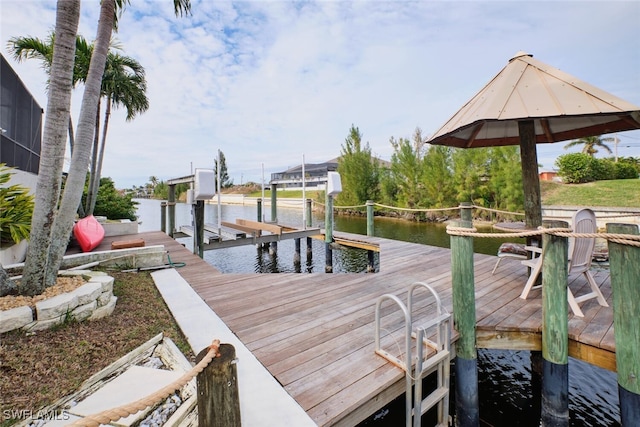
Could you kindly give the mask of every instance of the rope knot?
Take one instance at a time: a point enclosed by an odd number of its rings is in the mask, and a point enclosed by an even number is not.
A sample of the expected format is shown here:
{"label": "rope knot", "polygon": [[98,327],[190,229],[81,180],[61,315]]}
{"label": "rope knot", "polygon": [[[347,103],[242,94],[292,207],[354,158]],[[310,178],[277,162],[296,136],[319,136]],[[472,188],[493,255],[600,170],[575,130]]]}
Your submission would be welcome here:
{"label": "rope knot", "polygon": [[216,358],[221,356],[220,351],[219,353],[220,341],[219,339],[215,339],[211,342],[213,343],[208,347],[209,351],[213,351],[214,353],[213,357]]}

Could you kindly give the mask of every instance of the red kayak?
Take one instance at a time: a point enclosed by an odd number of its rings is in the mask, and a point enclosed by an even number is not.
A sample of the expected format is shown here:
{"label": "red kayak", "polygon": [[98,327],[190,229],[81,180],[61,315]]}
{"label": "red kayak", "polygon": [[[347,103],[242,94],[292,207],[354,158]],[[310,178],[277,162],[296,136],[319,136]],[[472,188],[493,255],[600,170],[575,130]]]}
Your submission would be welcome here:
{"label": "red kayak", "polygon": [[91,215],[77,221],[74,226],[73,231],[74,235],[80,246],[83,252],[90,252],[102,242],[105,232],[101,224],[97,221],[95,217]]}

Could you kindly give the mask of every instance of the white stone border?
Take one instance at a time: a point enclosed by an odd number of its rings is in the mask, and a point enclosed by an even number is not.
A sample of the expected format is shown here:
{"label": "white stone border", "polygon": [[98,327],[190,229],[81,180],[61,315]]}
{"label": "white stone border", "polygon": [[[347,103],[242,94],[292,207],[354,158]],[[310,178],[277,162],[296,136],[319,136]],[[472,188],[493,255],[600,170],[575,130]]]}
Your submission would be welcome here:
{"label": "white stone border", "polygon": [[37,331],[47,329],[70,320],[80,321],[100,319],[109,315],[113,312],[117,299],[113,294],[113,287],[114,279],[102,272],[80,271],[67,272],[63,275],[81,275],[90,277],[90,281],[72,291],[65,293],[37,302],[34,310],[26,306],[0,311],[0,333],[21,329],[28,331]]}

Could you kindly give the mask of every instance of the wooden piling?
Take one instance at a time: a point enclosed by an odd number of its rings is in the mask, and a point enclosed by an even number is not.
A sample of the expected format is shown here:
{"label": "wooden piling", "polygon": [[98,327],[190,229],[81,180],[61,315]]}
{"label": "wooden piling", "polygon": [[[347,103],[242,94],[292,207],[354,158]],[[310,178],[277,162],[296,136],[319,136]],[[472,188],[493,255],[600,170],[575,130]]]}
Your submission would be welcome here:
{"label": "wooden piling", "polygon": [[[455,379],[455,389],[456,425],[461,427],[474,426],[479,426],[479,405],[476,336],[475,330],[476,326],[473,249],[473,237],[451,235],[451,263],[453,310],[454,325],[459,334],[459,338],[456,344]],[[461,220],[453,222],[455,227],[473,228],[471,212],[472,207],[469,203],[461,203]]]}
{"label": "wooden piling", "polygon": [[277,223],[277,184],[272,182],[271,187],[271,220],[273,223]]}
{"label": "wooden piling", "polygon": [[294,238],[294,260],[293,258],[294,265],[299,266],[301,263],[301,240],[300,238],[296,238],[295,240]]}
{"label": "wooden piling", "polygon": [[[374,202],[371,200],[367,200],[366,204],[367,220],[367,236],[374,236]],[[368,272],[375,272],[375,256],[374,251],[369,250],[367,253],[368,260],[367,269]]]}
{"label": "wooden piling", "polygon": [[333,241],[333,197],[326,193],[325,199],[326,203],[325,208],[325,273],[332,273],[333,269],[332,254],[332,250],[331,245]]}
{"label": "wooden piling", "polygon": [[161,231],[166,234],[166,221],[167,207],[167,203],[163,201],[162,203],[161,201],[161,220],[160,218],[161,226]]}
{"label": "wooden piling", "polygon": [[175,195],[175,184],[169,184],[168,187],[168,235],[173,238],[175,230],[175,202],[176,204]]}
{"label": "wooden piling", "polygon": [[[616,351],[616,362],[621,420],[621,426],[640,426],[640,247],[608,241],[610,263],[611,285],[613,296],[614,318],[614,328]],[[607,233],[638,235],[638,226],[630,224],[621,224],[609,223],[607,227]]]}
{"label": "wooden piling", "polygon": [[258,222],[262,222],[262,200],[263,199],[259,198],[257,200],[257,220]]}
{"label": "wooden piling", "polygon": [[[275,224],[277,224],[277,184],[273,183],[271,185],[271,221]],[[269,254],[273,255],[277,254],[277,242],[271,242],[269,248]]]}
{"label": "wooden piling", "polygon": [[[544,268],[542,270],[542,351],[543,358],[542,371],[541,426],[569,426],[568,373],[568,302],[567,291],[568,269],[568,238],[549,234],[544,234],[542,240]],[[543,228],[568,228],[568,223],[563,221],[543,221]]]}
{"label": "wooden piling", "polygon": [[374,202],[371,200],[367,200],[366,204],[367,220],[367,236],[374,236]]}
{"label": "wooden piling", "polygon": [[[241,421],[235,348],[230,344],[220,344],[219,352],[220,356],[213,359],[205,369],[197,375],[197,391],[198,425],[202,427],[241,427]],[[196,363],[203,359],[208,352],[208,348],[201,351],[196,358]]]}
{"label": "wooden piling", "polygon": [[[306,211],[306,227],[312,227],[312,199],[306,199],[307,208]],[[307,263],[311,263],[312,257],[312,240],[311,236],[306,238],[307,258]]]}
{"label": "wooden piling", "polygon": [[203,246],[204,236],[204,200],[197,200],[193,206],[194,233],[193,237],[194,241],[193,253],[197,255],[201,258],[203,258],[204,250]]}

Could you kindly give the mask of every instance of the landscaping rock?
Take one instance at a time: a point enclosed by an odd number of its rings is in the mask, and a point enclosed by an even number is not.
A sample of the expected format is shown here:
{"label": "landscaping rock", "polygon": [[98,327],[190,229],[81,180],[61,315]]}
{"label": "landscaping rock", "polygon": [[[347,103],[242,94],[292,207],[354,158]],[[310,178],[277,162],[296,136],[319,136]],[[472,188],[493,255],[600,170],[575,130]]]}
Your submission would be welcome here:
{"label": "landscaping rock", "polygon": [[77,307],[71,312],[73,319],[79,322],[83,321],[89,318],[97,308],[97,300],[92,300],[91,302]]}
{"label": "landscaping rock", "polygon": [[90,282],[74,290],[72,293],[76,295],[78,300],[77,302],[78,306],[84,305],[96,300],[101,294],[103,292],[101,283],[94,282]]}
{"label": "landscaping rock", "polygon": [[21,306],[10,310],[0,311],[0,333],[2,333],[21,328],[30,323],[33,322],[33,314],[31,308],[26,306]]}
{"label": "landscaping rock", "polygon": [[66,313],[71,312],[78,304],[78,299],[76,295],[72,293],[65,293],[36,303],[36,307],[37,319],[40,321],[44,320],[57,319],[66,315]]}
{"label": "landscaping rock", "polygon": [[97,308],[89,318],[89,320],[97,320],[110,315],[115,308],[117,300],[117,296],[112,296],[109,302],[104,306]]}
{"label": "landscaping rock", "polygon": [[102,292],[112,292],[114,280],[113,277],[105,275],[97,275],[99,276],[94,276],[91,278],[91,282],[94,283],[100,283],[102,286]]}

